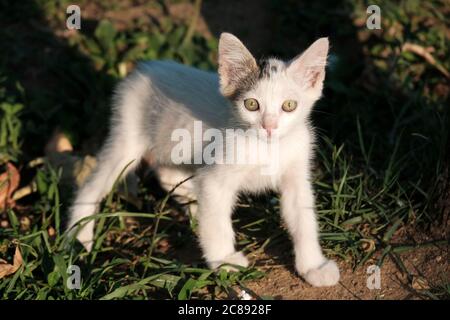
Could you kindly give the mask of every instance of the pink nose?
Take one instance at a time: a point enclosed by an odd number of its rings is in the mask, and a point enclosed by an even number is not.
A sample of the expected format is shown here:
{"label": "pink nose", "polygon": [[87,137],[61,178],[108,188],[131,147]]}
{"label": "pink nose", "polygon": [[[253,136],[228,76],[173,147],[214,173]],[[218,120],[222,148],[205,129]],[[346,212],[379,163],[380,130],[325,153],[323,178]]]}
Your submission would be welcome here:
{"label": "pink nose", "polygon": [[273,130],[277,129],[277,123],[275,122],[263,122],[262,126],[266,131],[269,137],[272,135]]}

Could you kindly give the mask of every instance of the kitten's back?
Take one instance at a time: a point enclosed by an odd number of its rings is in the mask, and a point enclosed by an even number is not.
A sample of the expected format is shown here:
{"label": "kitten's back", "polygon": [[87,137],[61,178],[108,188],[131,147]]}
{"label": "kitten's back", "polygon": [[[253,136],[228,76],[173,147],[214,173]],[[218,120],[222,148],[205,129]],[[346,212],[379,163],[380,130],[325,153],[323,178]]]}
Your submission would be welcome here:
{"label": "kitten's back", "polygon": [[140,64],[136,71],[149,79],[152,93],[156,98],[162,102],[161,109],[170,112],[170,118],[177,117],[178,114],[200,120],[213,127],[221,127],[230,114],[230,106],[228,102],[219,92],[219,83],[218,74],[201,70],[170,61],[148,61]]}
{"label": "kitten's back", "polygon": [[159,163],[170,163],[170,157],[172,149],[178,142],[171,140],[172,135],[176,129],[185,129],[189,131],[191,137],[195,137],[194,130],[194,121],[201,121],[203,130],[210,128],[224,128],[232,115],[230,103],[219,93],[219,80],[217,74],[182,65],[174,62],[166,61],[149,61],[140,63],[134,72],[121,83],[117,90],[115,108],[115,118],[125,125],[116,127],[123,131],[140,131],[135,135],[145,137],[149,142],[149,147]]}

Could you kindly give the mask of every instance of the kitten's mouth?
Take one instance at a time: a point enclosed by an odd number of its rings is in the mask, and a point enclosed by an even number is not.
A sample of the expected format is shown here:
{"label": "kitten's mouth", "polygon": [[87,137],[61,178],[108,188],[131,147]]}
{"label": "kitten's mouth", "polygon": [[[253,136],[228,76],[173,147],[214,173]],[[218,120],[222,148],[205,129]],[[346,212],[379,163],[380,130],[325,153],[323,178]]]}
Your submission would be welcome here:
{"label": "kitten's mouth", "polygon": [[258,134],[259,139],[269,142],[272,142],[278,140],[280,136],[279,133],[279,132],[277,129],[273,130],[269,130],[271,131],[261,128],[260,127]]}

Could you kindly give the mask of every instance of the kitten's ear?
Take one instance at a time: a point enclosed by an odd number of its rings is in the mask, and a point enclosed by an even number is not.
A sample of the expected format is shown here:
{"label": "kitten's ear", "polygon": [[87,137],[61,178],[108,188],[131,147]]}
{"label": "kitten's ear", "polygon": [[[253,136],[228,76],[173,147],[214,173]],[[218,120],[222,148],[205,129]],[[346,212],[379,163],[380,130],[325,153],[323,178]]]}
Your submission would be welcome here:
{"label": "kitten's ear", "polygon": [[218,71],[220,78],[220,91],[225,97],[229,97],[235,94],[239,88],[243,84],[252,76],[258,73],[259,71],[256,61],[252,55],[237,37],[229,33],[222,33],[219,40],[218,59],[219,66]]}
{"label": "kitten's ear", "polygon": [[321,38],[317,40],[302,54],[293,59],[289,64],[287,71],[294,79],[298,85],[305,89],[313,89],[320,94],[323,86],[323,81],[325,77],[325,69],[329,47],[329,43],[328,38]]}

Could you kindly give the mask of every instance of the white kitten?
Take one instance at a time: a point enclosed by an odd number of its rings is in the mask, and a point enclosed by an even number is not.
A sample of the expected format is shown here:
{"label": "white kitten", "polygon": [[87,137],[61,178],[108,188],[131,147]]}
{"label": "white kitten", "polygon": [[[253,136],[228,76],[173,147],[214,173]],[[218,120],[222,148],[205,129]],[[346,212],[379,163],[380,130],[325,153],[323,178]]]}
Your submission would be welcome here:
{"label": "white kitten", "polygon": [[[339,279],[339,271],[335,263],[324,258],[319,244],[313,192],[310,181],[310,167],[314,138],[308,119],[313,105],[321,97],[328,49],[328,39],[322,38],[313,43],[303,54],[288,62],[272,59],[258,63],[240,41],[232,34],[222,33],[219,44],[219,75],[202,71],[171,62],[157,61],[143,63],[126,79],[121,83],[116,92],[111,132],[100,154],[97,168],[85,184],[78,192],[70,213],[69,229],[81,219],[93,215],[96,211],[98,204],[109,191],[124,168],[126,173],[132,171],[143,157],[150,158],[154,169],[158,172],[163,186],[169,189],[179,182],[194,174],[194,178],[177,189],[178,194],[197,198],[198,204],[199,238],[205,259],[211,268],[216,268],[225,263],[248,266],[248,259],[235,249],[231,217],[238,192],[262,192],[269,189],[278,190],[281,194],[281,210],[293,240],[296,259],[296,270],[313,286],[335,285]],[[171,135],[178,129],[185,129],[194,139],[188,143],[194,147],[199,143],[203,151],[206,145],[201,133],[195,132],[195,124],[200,120],[204,131],[217,128],[221,132],[231,129],[256,129],[267,145],[277,142],[277,168],[269,174],[263,172],[261,163],[193,164],[198,151],[183,153],[184,164],[174,165],[173,151],[178,145]],[[87,249],[91,249],[93,238],[94,221],[90,220],[78,233],[77,237]],[[266,150],[264,156],[268,160],[270,152]],[[250,152],[238,148],[237,152]]]}

